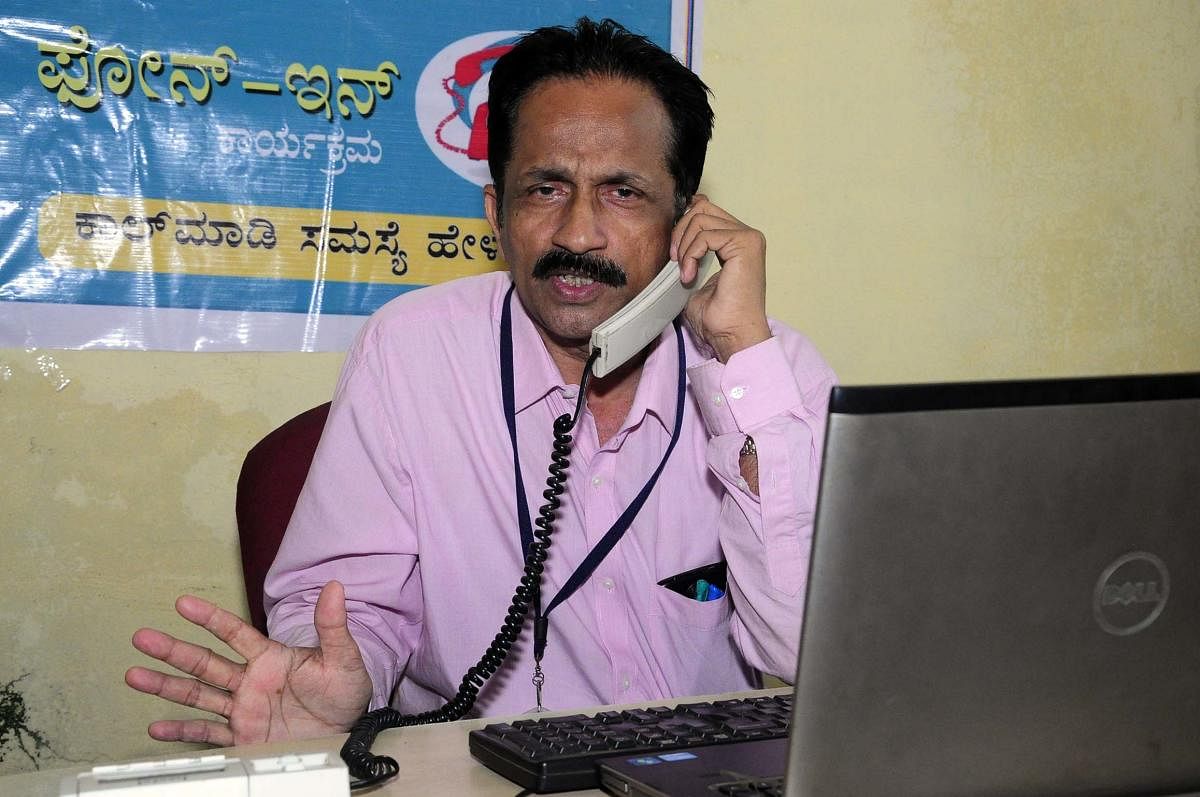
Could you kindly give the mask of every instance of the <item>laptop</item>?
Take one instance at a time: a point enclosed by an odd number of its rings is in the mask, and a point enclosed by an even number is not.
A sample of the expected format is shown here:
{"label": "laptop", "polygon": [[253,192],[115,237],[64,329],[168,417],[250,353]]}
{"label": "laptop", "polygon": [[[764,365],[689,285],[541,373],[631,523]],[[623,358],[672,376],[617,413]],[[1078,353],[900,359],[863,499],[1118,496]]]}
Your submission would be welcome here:
{"label": "laptop", "polygon": [[928,385],[835,388],[831,399],[789,739],[705,747],[648,757],[615,757],[602,763],[602,785],[613,794],[680,797],[746,793],[755,783],[791,797],[822,795],[1147,795],[1200,793],[1200,374]]}

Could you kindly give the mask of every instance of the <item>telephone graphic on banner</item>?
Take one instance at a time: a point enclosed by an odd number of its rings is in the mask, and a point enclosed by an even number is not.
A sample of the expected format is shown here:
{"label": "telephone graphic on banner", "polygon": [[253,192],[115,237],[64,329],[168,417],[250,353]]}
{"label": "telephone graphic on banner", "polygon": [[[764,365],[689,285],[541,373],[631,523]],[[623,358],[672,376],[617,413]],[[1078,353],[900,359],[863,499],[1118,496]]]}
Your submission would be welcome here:
{"label": "telephone graphic on banner", "polygon": [[679,264],[674,261],[668,262],[651,283],[624,307],[593,330],[590,344],[593,352],[599,352],[592,367],[592,376],[599,378],[604,377],[639,352],[663,330],[683,309],[692,294],[704,285],[712,272],[714,258],[711,251],[701,260],[695,280],[689,287],[681,283]]}
{"label": "telephone graphic on banner", "polygon": [[[501,45],[474,52],[462,58],[456,63],[453,78],[454,83],[459,90],[468,89],[476,84],[484,75],[483,64],[488,61],[493,61],[512,49],[512,45]],[[484,161],[487,157],[487,129],[489,106],[485,100],[475,109],[470,126],[471,131],[466,155],[472,160]],[[462,99],[464,109],[467,101]]]}

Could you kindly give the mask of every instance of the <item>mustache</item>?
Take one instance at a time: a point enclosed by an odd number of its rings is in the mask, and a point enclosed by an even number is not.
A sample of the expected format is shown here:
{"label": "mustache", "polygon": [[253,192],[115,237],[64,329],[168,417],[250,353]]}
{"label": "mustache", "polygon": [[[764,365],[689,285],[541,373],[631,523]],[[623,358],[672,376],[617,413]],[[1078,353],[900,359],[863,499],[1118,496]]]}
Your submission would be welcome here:
{"label": "mustache", "polygon": [[602,256],[588,253],[578,254],[559,249],[555,249],[546,252],[538,258],[534,265],[532,275],[536,279],[544,280],[559,274],[572,274],[589,278],[612,287],[622,287],[627,284],[626,271],[614,261]]}

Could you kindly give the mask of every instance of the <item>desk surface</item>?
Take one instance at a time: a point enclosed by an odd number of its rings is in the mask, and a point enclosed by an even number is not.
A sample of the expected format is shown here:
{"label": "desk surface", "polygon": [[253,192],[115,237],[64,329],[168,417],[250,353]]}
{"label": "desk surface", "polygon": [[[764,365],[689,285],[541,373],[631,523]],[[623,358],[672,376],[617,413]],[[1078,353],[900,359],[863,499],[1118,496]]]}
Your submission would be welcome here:
{"label": "desk surface", "polygon": [[[490,717],[443,724],[392,729],[380,733],[372,750],[392,756],[400,765],[400,774],[379,789],[363,793],[375,796],[429,793],[431,784],[437,784],[437,793],[505,797],[515,797],[521,791],[517,785],[488,769],[468,753],[468,731],[510,718]],[[58,797],[61,777],[89,770],[90,766],[46,770],[0,777],[0,795],[21,795]],[[232,757],[257,757],[287,753],[330,752],[336,757],[346,736],[340,735],[309,740],[240,746],[217,751]],[[790,693],[790,688],[697,697],[682,697],[671,700],[557,712],[561,714],[592,713],[610,708],[619,709],[739,697],[748,695]],[[581,797],[593,797],[604,793],[597,790],[570,792]],[[195,751],[182,754],[166,752],[156,758],[169,758],[201,754]]]}

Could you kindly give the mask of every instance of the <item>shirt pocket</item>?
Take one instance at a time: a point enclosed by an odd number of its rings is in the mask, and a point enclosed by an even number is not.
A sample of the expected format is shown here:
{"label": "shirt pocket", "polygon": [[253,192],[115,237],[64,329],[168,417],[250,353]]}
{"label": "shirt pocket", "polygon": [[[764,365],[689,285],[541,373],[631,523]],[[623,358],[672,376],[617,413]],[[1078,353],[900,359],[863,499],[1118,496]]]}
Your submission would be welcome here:
{"label": "shirt pocket", "polygon": [[687,597],[662,585],[656,585],[654,592],[655,603],[651,610],[652,614],[662,618],[671,624],[697,629],[709,630],[720,627],[728,631],[728,623],[732,613],[732,605],[727,593],[713,600],[701,601]]}
{"label": "shirt pocket", "polygon": [[656,585],[646,623],[655,655],[667,657],[672,660],[677,677],[670,686],[669,692],[678,695],[704,695],[748,688],[751,684],[750,677],[733,641],[730,625],[733,606],[728,595],[708,601],[698,601]]}

